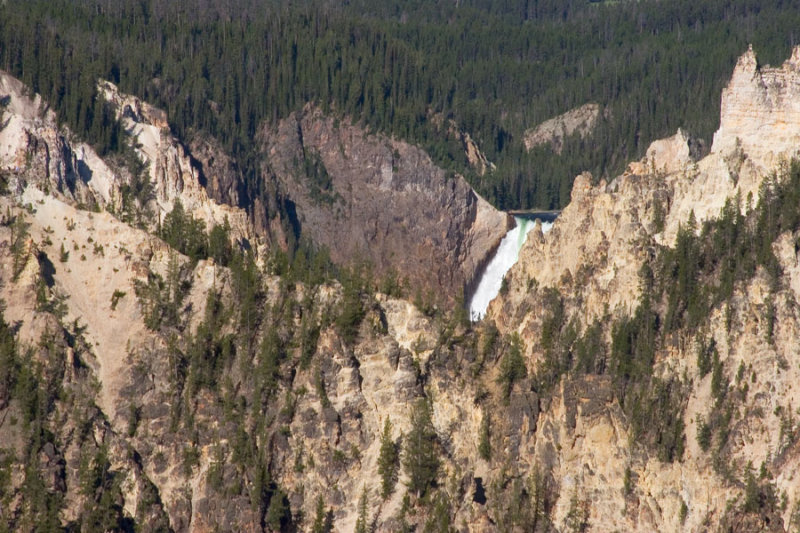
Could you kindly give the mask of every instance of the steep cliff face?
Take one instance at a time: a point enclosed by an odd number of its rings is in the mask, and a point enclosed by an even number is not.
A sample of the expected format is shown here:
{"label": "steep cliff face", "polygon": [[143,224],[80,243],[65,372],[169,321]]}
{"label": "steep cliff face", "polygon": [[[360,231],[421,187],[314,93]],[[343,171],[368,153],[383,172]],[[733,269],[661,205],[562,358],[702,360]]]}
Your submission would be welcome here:
{"label": "steep cliff face", "polygon": [[[779,531],[796,527],[800,518],[799,470],[800,294],[800,224],[790,203],[774,213],[754,207],[759,194],[779,194],[781,181],[762,186],[771,169],[739,143],[719,144],[699,162],[685,133],[654,143],[646,156],[610,183],[593,184],[588,174],[576,179],[571,202],[548,234],[533,230],[504,291],[481,324],[470,325],[462,314],[424,313],[407,301],[376,293],[362,280],[300,282],[267,274],[248,254],[238,254],[227,267],[182,256],[145,229],[135,228],[109,211],[87,211],[77,195],[49,178],[42,159],[5,130],[16,124],[25,132],[56,123],[14,107],[20,88],[4,113],[2,176],[11,189],[0,197],[0,298],[5,302],[0,323],[0,516],[10,529],[99,528],[105,530],[240,531],[397,530],[520,531],[588,530],[660,531]],[[478,220],[494,220],[456,179],[445,179],[418,149],[358,131],[307,110],[264,135],[266,165],[294,197],[302,226],[327,225],[315,238],[341,238],[360,216],[379,216],[367,198],[389,198],[394,225],[432,232],[424,237],[463,262],[478,239]],[[112,97],[150,166],[162,211],[177,197],[198,216],[222,214],[203,193],[198,167],[221,199],[234,200],[235,163],[199,140],[188,156],[164,130],[157,113],[129,96]],[[734,222],[705,238],[726,250],[779,216],[799,223],[780,227],[757,252],[765,257],[691,321],[670,308],[670,294],[701,283],[700,296],[716,295],[721,272],[701,269],[694,242],[702,222],[719,216]],[[115,202],[91,185],[99,173],[75,186],[101,207]],[[374,237],[356,230],[357,242],[389,244],[390,228],[374,224]],[[674,261],[676,286],[660,286],[654,272]],[[454,212],[458,221],[441,226],[414,218],[419,212],[435,219]],[[430,276],[421,257],[406,260],[418,277]],[[788,62],[772,79],[796,82]],[[357,164],[364,174],[349,189],[344,180]],[[779,112],[751,101],[753,116]],[[791,156],[790,143],[769,157]],[[454,278],[435,271],[437,286]],[[788,172],[800,186],[800,168]],[[740,61],[731,88],[747,62]],[[683,268],[701,274],[681,278]]]}
{"label": "steep cliff face", "polygon": [[[739,531],[753,529],[782,530],[795,522],[797,459],[795,414],[799,406],[792,383],[800,361],[795,335],[798,328],[797,301],[795,232],[785,231],[771,246],[781,265],[779,280],[760,268],[754,276],[736,285],[730,298],[714,307],[697,328],[685,326],[652,343],[655,350],[653,371],[661,382],[682,383],[686,395],[677,413],[685,427],[685,448],[680,459],[665,463],[631,441],[632,412],[623,408],[622,395],[599,376],[575,399],[572,390],[584,378],[569,376],[559,380],[549,408],[541,414],[532,461],[553,465],[555,478],[574,488],[588,498],[588,523],[598,530],[703,530],[718,524]],[[752,49],[739,59],[722,101],[721,124],[709,156],[695,162],[690,141],[684,132],[653,144],[642,161],[634,163],[612,182],[593,185],[589,174],[576,178],[570,203],[547,235],[532,233],[511,272],[507,292],[493,303],[489,313],[502,331],[519,333],[527,348],[530,367],[547,375],[549,335],[554,312],[551,289],[557,289],[565,318],[583,336],[595,319],[608,326],[604,334],[612,353],[604,352],[605,364],[612,366],[620,345],[619,321],[634,316],[648,282],[642,267],[656,268],[683,227],[699,234],[703,221],[719,218],[727,201],[733,202],[733,213],[751,214],[767,177],[786,174],[786,162],[797,154],[800,120],[793,95],[800,82],[799,47],[781,68],[758,68]],[[746,485],[755,492],[752,469],[760,467],[774,497],[787,503],[757,518],[746,513],[758,508],[742,490]],[[717,377],[709,375],[700,356],[710,345],[718,358]],[[561,498],[553,509],[556,522],[567,523],[569,512]],[[659,320],[669,320],[669,308],[653,304]],[[684,289],[677,285],[665,288],[667,294]],[[581,357],[569,351],[567,357]]]}
{"label": "steep cliff face", "polygon": [[462,177],[449,174],[435,166],[423,151],[406,143],[367,133],[354,125],[326,117],[317,109],[309,108],[282,121],[276,128],[263,131],[263,150],[266,165],[294,205],[301,232],[317,244],[329,248],[333,261],[342,265],[368,261],[379,277],[391,272],[407,279],[412,288],[431,293],[438,302],[451,303],[474,281],[479,271],[508,228],[508,217],[495,209],[469,187]]}
{"label": "steep cliff face", "polygon": [[[170,133],[166,113],[133,96],[121,93],[112,83],[103,81],[98,84],[98,88],[103,97],[112,107],[124,129],[135,140],[136,152],[144,164],[154,188],[154,206],[158,220],[171,211],[176,200],[180,200],[187,212],[195,218],[204,222],[209,229],[216,225],[222,225],[227,218],[234,239],[255,242],[256,238],[246,212],[238,205],[239,195],[231,176],[233,164],[225,153],[217,147],[216,167],[214,157],[208,155],[210,140],[203,142],[199,140],[194,144],[207,156],[203,158],[204,164],[195,159],[183,144]],[[209,197],[209,189],[215,197]]]}
{"label": "steep cliff face", "polygon": [[101,160],[87,144],[71,141],[69,132],[60,128],[57,123],[55,114],[39,95],[35,95],[18,80],[0,70],[0,98],[3,102],[2,123],[0,129],[0,169],[17,177],[20,182],[17,186],[22,189],[28,181],[35,181],[54,194],[73,202],[103,208],[113,205],[118,189],[114,173],[102,159]]}
{"label": "steep cliff face", "polygon": [[[194,264],[152,235],[153,220],[135,229],[117,213],[123,189],[133,177],[107,165],[85,145],[91,180],[59,181],[47,156],[58,141],[73,155],[68,136],[38,99],[28,98],[19,82],[5,78],[4,139],[3,177],[11,189],[2,199],[0,298],[7,303],[3,316],[19,349],[3,348],[0,411],[2,482],[5,522],[13,528],[39,523],[50,512],[54,524],[121,528],[135,523],[154,530],[258,530],[309,525],[319,495],[339,528],[351,529],[359,512],[354,495],[366,487],[377,524],[394,524],[407,513],[402,484],[381,504],[376,476],[382,425],[391,419],[394,439],[410,430],[409,406],[426,395],[422,384],[431,378],[440,398],[431,412],[436,433],[454,435],[436,445],[454,456],[442,459],[441,476],[454,476],[453,499],[469,502],[472,467],[455,471],[455,459],[474,456],[474,436],[481,419],[481,407],[471,402],[473,390],[448,391],[454,367],[439,349],[450,334],[446,323],[426,317],[409,302],[360,294],[366,314],[352,340],[340,331],[339,307],[353,304],[339,285],[289,287],[279,278],[262,279],[255,264],[225,269],[204,260]],[[222,201],[236,202],[235,165],[207,139],[195,140],[192,157],[168,131],[164,114],[104,82],[100,88],[134,143],[156,193],[148,205],[161,218],[180,200],[188,212],[210,225],[229,218],[235,238],[252,235],[242,211],[210,200],[201,181]],[[434,233],[433,245],[454,242],[459,261],[475,269],[494,234],[498,239],[507,220],[479,198],[458,178],[447,180],[419,150],[398,143],[396,150],[407,155],[399,184],[390,179],[374,185],[412,196],[394,202],[397,209],[425,208],[411,213],[437,217],[444,234]],[[44,394],[41,411],[29,412],[28,379]],[[440,181],[436,188],[415,179],[411,165],[417,162]],[[258,295],[258,308],[243,314],[243,293]],[[39,497],[38,482],[52,495],[43,508],[27,504]],[[266,359],[273,347],[282,355],[270,364]],[[458,215],[454,224],[439,219],[452,211]],[[437,260],[433,250],[424,251],[430,262]]]}
{"label": "steep cliff face", "polygon": [[722,93],[720,129],[715,133],[712,152],[729,152],[739,149],[763,171],[768,171],[782,160],[797,154],[800,135],[797,125],[800,121],[800,85],[797,80],[800,70],[800,49],[795,48],[790,58],[780,68],[759,67],[752,46],[738,61],[730,82]]}

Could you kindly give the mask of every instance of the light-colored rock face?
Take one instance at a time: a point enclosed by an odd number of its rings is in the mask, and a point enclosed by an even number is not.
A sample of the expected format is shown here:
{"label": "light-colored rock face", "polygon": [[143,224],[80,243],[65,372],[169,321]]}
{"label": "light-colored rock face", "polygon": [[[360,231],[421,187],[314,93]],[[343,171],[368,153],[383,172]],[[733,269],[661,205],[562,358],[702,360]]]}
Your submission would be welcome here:
{"label": "light-colored rock face", "polygon": [[[115,210],[120,204],[120,188],[128,178],[108,165],[85,143],[74,141],[69,131],[57,124],[55,115],[38,95],[31,96],[22,83],[4,72],[0,72],[0,98],[5,100],[0,127],[0,169],[17,178],[19,194],[28,181],[35,182],[39,188],[75,205],[94,206],[100,209]],[[99,82],[98,88],[108,103],[112,105],[126,130],[136,141],[138,154],[147,167],[156,193],[154,220],[148,222],[154,226],[171,210],[175,200],[180,199],[187,211],[204,222],[209,230],[228,219],[232,230],[232,238],[254,240],[246,212],[238,207],[221,204],[210,199],[199,179],[200,173],[183,146],[170,133],[165,113],[132,96],[122,94],[110,82]]]}
{"label": "light-colored rock face", "polygon": [[[697,337],[683,333],[656,355],[656,374],[689,380],[684,416],[686,449],[681,461],[667,464],[637,452],[629,440],[627,423],[616,401],[589,408],[604,388],[600,382],[591,386],[593,393],[578,393],[577,418],[569,417],[569,404],[576,402],[563,381],[549,408],[542,411],[537,426],[535,457],[542,462],[553,459],[555,479],[561,479],[561,495],[554,508],[555,523],[565,524],[570,511],[569,491],[576,491],[591,502],[588,521],[593,531],[702,531],[721,523],[730,509],[742,504],[741,486],[746,464],[764,465],[779,495],[789,503],[770,527],[786,528],[798,497],[797,480],[800,470],[795,439],[786,437],[800,407],[800,397],[796,393],[800,355],[797,340],[800,324],[795,302],[800,297],[795,235],[785,234],[772,246],[784,269],[780,291],[773,296],[777,327],[773,343],[767,341],[765,316],[770,290],[765,272],[736,290],[731,301],[715,309],[702,328],[702,335],[716,342],[729,394],[741,399],[732,417],[731,436],[722,452],[733,469],[734,484],[713,464],[712,451],[701,450],[697,437],[701,420],[708,421],[715,403],[711,393],[711,373],[701,377],[697,365]],[[718,217],[727,200],[737,201],[743,213],[755,205],[762,182],[795,154],[800,143],[800,48],[780,69],[757,68],[752,50],[741,57],[723,97],[720,127],[710,154],[699,161],[692,160],[689,140],[683,132],[652,144],[644,158],[610,183],[592,184],[591,175],[576,178],[570,202],[547,235],[531,233],[512,271],[507,293],[495,300],[489,310],[501,331],[519,332],[527,346],[530,366],[536,368],[543,356],[538,340],[543,317],[549,311],[541,307],[543,287],[556,287],[564,295],[569,315],[578,317],[584,325],[603,315],[629,316],[638,305],[641,290],[639,270],[658,245],[673,246],[678,230],[694,216],[699,230],[703,221]],[[626,497],[621,481],[628,467],[634,480],[632,492]]]}
{"label": "light-colored rock face", "polygon": [[779,68],[759,67],[752,46],[738,61],[729,84],[722,92],[720,127],[714,137],[712,152],[729,153],[739,148],[763,171],[768,171],[783,159],[795,155],[800,147],[800,47],[795,47],[790,58]]}
{"label": "light-colored rock face", "polygon": [[[595,316],[628,316],[639,301],[639,269],[657,245],[670,245],[691,211],[698,222],[717,216],[727,198],[756,192],[766,173],[746,150],[715,151],[701,161],[692,161],[686,135],[655,142],[644,159],[610,183],[593,184],[588,174],[576,178],[570,203],[547,235],[535,227],[511,273],[508,289],[489,310],[501,333],[520,332],[529,372],[504,394],[500,383],[510,344],[494,338],[488,323],[468,332],[454,321],[424,315],[409,302],[380,295],[363,295],[366,315],[353,341],[345,343],[332,321],[345,293],[337,282],[311,288],[272,277],[263,278],[262,319],[256,342],[269,340],[251,353],[234,303],[233,272],[201,260],[182,277],[191,286],[180,311],[184,324],[156,332],[147,329],[132,286],[154,272],[167,276],[170,264],[188,264],[158,239],[103,212],[82,211],[65,192],[41,190],[29,164],[23,169],[25,189],[0,198],[0,212],[23,218],[30,225],[21,272],[13,279],[10,221],[0,214],[0,296],[6,303],[4,314],[22,344],[43,350],[42,334],[70,327],[83,344],[65,348],[65,392],[56,402],[76,401],[76,382],[96,412],[84,443],[107,446],[112,468],[123,480],[120,504],[131,518],[154,500],[173,531],[262,530],[267,519],[257,508],[266,491],[246,462],[261,457],[272,481],[284,492],[294,516],[306,516],[299,528],[309,530],[319,496],[331,511],[335,531],[354,530],[360,493],[367,488],[369,515],[378,531],[398,531],[409,479],[402,470],[395,491],[385,501],[379,498],[380,433],[387,418],[392,421],[394,439],[409,434],[411,406],[421,397],[430,398],[440,466],[436,495],[447,499],[451,521],[461,532],[531,531],[513,520],[531,509],[534,495],[544,493],[540,529],[573,530],[582,515],[590,531],[712,531],[743,503],[745,465],[763,466],[784,506],[765,523],[736,522],[738,530],[788,528],[800,496],[799,397],[800,369],[800,263],[797,234],[783,233],[772,246],[783,272],[774,294],[764,270],[735,288],[732,299],[713,310],[698,333],[681,331],[655,353],[654,374],[660,378],[679,377],[687,389],[682,396],[686,446],[681,459],[665,464],[631,439],[632,431],[609,374],[570,375],[552,384],[552,393],[535,389],[533,371],[540,369],[543,290],[554,286],[563,293],[566,313],[586,323]],[[237,337],[236,355],[222,371],[227,382],[216,390],[174,391],[179,360],[188,361],[206,311],[206,296],[213,288],[230,314],[217,333]],[[159,115],[142,104],[119,97],[131,111],[128,126],[139,136],[143,155],[159,169],[161,202],[178,197],[202,210],[182,154],[162,132]],[[696,362],[700,338],[715,341],[728,398],[733,398],[727,441],[719,452],[703,450],[696,439],[701,420],[708,421],[716,402],[712,393],[713,371],[701,376]],[[76,519],[83,496],[77,474],[81,452],[74,425],[84,417],[61,406],[55,446],[42,451],[47,468],[67,458],[64,520]],[[365,186],[419,196],[426,190],[406,174],[381,164],[381,156],[364,160]],[[307,367],[299,363],[302,342],[293,335],[312,317],[320,318],[319,338]],[[273,330],[287,343],[279,369],[261,367]],[[0,418],[1,445],[24,449],[19,428],[4,413]],[[254,376],[274,371],[275,391],[255,401]],[[303,137],[321,145],[333,138],[328,125],[306,124]],[[422,531],[432,510],[412,501],[406,519]],[[47,301],[65,295],[61,319],[41,305],[40,290]],[[495,212],[476,201],[474,217],[491,229]],[[489,420],[490,460],[480,456],[484,420]],[[138,426],[129,429],[132,404],[140,408]],[[396,147],[403,157],[418,155],[411,147]],[[774,306],[773,336],[768,336],[770,305]],[[197,451],[196,467],[187,461],[187,450]],[[340,163],[322,151],[325,166]],[[487,501],[476,496],[480,477]],[[213,488],[215,468],[221,478]]]}
{"label": "light-colored rock face", "polygon": [[594,130],[601,113],[601,107],[595,103],[588,103],[556,117],[552,118],[525,132],[523,141],[526,149],[529,151],[537,146],[549,144],[557,154],[561,153],[565,138],[577,133],[584,138]]}
{"label": "light-colored rock face", "polygon": [[40,182],[47,188],[68,201],[101,208],[112,205],[118,192],[117,180],[111,169],[85,143],[73,142],[68,131],[59,128],[55,114],[42,100],[38,94],[31,96],[29,90],[18,80],[0,70],[0,98],[5,104],[0,110],[0,169],[22,179],[31,178]]}
{"label": "light-colored rock face", "polygon": [[215,225],[222,225],[228,219],[234,240],[254,239],[246,212],[237,206],[226,205],[213,201],[200,181],[200,170],[193,162],[183,145],[170,133],[166,113],[133,96],[120,93],[116,86],[106,81],[100,81],[98,87],[105,100],[111,104],[126,132],[136,140],[137,152],[147,167],[155,190],[155,203],[159,219],[171,211],[176,199],[180,199],[185,209],[196,219],[202,220],[209,230]]}
{"label": "light-colored rock face", "polygon": [[[542,286],[558,286],[562,281],[579,279],[573,286],[585,299],[584,317],[598,317],[604,309],[629,311],[637,303],[639,291],[638,270],[647,253],[650,242],[672,245],[679,229],[693,215],[699,228],[705,220],[717,217],[726,201],[738,198],[742,211],[757,203],[760,183],[781,164],[794,156],[800,145],[800,98],[800,50],[799,46],[780,69],[767,68],[757,69],[752,48],[739,59],[730,83],[723,93],[720,127],[710,154],[699,161],[693,161],[689,137],[681,129],[673,137],[653,142],[642,161],[631,163],[625,172],[611,182],[593,185],[588,174],[577,177],[573,186],[572,201],[564,210],[548,236],[529,238],[520,255],[520,260],[510,274],[516,282],[505,302],[521,302],[530,279]],[[522,330],[525,326],[523,319],[514,329]]]}

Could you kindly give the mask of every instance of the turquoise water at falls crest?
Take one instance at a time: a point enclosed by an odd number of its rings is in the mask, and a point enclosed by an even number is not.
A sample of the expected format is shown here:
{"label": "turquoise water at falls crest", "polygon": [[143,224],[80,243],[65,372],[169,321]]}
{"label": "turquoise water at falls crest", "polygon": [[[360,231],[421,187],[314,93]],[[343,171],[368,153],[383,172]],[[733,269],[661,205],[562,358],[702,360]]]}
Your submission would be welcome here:
{"label": "turquoise water at falls crest", "polygon": [[[481,319],[485,315],[489,304],[497,295],[501,289],[504,276],[508,271],[518,260],[520,250],[526,241],[527,235],[535,225],[535,221],[522,217],[514,217],[516,224],[504,237],[500,243],[494,256],[488,264],[469,303],[469,312],[471,320],[476,321]],[[542,231],[547,232],[552,226],[552,222],[542,222]]]}

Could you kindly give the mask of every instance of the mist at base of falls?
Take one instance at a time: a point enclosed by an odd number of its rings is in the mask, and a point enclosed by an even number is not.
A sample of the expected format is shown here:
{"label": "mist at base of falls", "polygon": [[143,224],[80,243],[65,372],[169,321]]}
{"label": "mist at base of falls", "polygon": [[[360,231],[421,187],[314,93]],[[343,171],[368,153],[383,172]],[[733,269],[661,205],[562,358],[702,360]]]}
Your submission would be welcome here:
{"label": "mist at base of falls", "polygon": [[[483,318],[491,301],[495,298],[501,289],[504,277],[510,268],[517,262],[520,250],[526,239],[528,233],[535,225],[535,221],[521,217],[515,217],[516,226],[508,231],[500,243],[494,256],[488,264],[469,303],[469,312],[471,321],[477,321]],[[545,234],[552,226],[553,222],[542,222],[542,230]]]}

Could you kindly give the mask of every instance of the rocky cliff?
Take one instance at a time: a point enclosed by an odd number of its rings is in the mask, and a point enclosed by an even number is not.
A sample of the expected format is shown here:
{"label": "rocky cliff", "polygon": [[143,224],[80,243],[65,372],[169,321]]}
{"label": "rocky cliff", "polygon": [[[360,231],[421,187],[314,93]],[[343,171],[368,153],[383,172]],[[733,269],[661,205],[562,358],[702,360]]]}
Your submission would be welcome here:
{"label": "rocky cliff", "polygon": [[[798,315],[800,218],[795,216],[800,187],[800,167],[770,168],[755,144],[720,142],[699,162],[685,132],[653,144],[646,157],[609,183],[594,184],[587,174],[576,179],[571,202],[548,234],[531,233],[505,289],[481,324],[470,325],[462,313],[439,313],[375,291],[369,279],[273,275],[249,253],[237,253],[225,267],[205,259],[193,261],[107,207],[126,177],[110,169],[108,197],[91,180],[59,181],[57,169],[8,128],[75,146],[34,97],[26,99],[38,112],[27,115],[14,107],[25,91],[18,85],[2,116],[3,182],[10,187],[0,198],[0,297],[4,302],[0,332],[0,516],[7,529],[227,531],[662,531],[781,531],[798,526],[800,502],[796,479],[800,462]],[[338,177],[363,167],[359,188],[393,203],[393,224],[437,229],[428,242],[449,246],[466,258],[481,216],[480,200],[432,168],[420,150],[339,124],[310,109],[264,133],[265,165],[293,193],[304,232],[321,223],[342,232],[358,225],[359,207],[376,216],[376,208]],[[216,216],[220,207],[208,207],[196,168],[219,169],[213,197],[234,201],[235,162],[216,153],[211,141],[182,152],[143,104],[119,95],[125,128],[138,137],[163,209],[178,196],[196,213]],[[741,82],[749,53],[737,66],[725,97],[732,101],[736,86],[773,92],[764,80],[798,83],[792,61],[777,69],[762,68]],[[763,101],[739,99],[738,108],[762,119],[780,113]],[[440,225],[407,217],[455,212],[461,225]],[[778,151],[766,128],[761,137],[776,162],[793,154],[791,142]],[[447,281],[463,274],[432,274],[418,266],[415,275]],[[800,123],[786,123],[776,136],[800,130]],[[376,243],[395,234],[376,226]],[[724,105],[720,131],[727,131],[729,106]],[[442,201],[449,190],[456,205]]]}
{"label": "rocky cliff", "polygon": [[[570,416],[571,391],[580,378],[558,378],[551,408],[543,414],[537,444],[532,461],[555,461],[558,477],[591,499],[588,522],[599,530],[704,530],[723,526],[732,530],[781,530],[796,522],[796,428],[794,420],[798,406],[791,382],[798,367],[795,269],[798,261],[795,247],[787,247],[799,234],[789,227],[771,245],[780,266],[770,273],[762,268],[736,284],[730,297],[710,308],[707,314],[676,329],[662,321],[654,331],[672,331],[651,339],[657,383],[681,383],[683,400],[675,405],[686,435],[680,460],[668,461],[642,453],[642,447],[632,442],[630,398],[600,380],[579,394],[576,410]],[[589,333],[592,324],[605,324],[609,352],[603,352],[603,364],[613,365],[624,349],[617,332],[627,317],[641,317],[642,305],[654,306],[656,320],[672,321],[670,294],[684,290],[680,284],[664,286],[664,299],[654,302],[649,277],[665,261],[671,247],[686,245],[687,234],[700,241],[714,225],[702,230],[704,221],[749,215],[754,228],[759,194],[771,196],[775,183],[787,178],[787,162],[796,155],[800,125],[792,93],[800,82],[798,47],[780,68],[758,67],[752,48],[740,58],[722,98],[720,127],[709,155],[698,161],[692,157],[691,141],[684,132],[653,144],[642,161],[631,164],[622,176],[594,185],[588,174],[575,179],[571,201],[547,235],[532,233],[511,272],[507,292],[489,308],[501,331],[518,333],[527,345],[530,366],[542,375],[551,376],[552,350],[542,335],[550,336],[554,312],[580,336]],[[742,488],[753,489],[752,469],[758,468],[780,505],[748,506]],[[710,376],[701,356],[710,345],[718,358],[717,377]],[[713,299],[712,291],[719,290],[718,277],[701,297]],[[555,515],[567,520],[568,513],[557,503]],[[736,246],[730,235],[718,251]],[[724,425],[719,423],[719,411],[728,409]],[[703,284],[698,270],[693,283]],[[760,518],[749,513],[764,511]],[[687,261],[702,261],[699,255]]]}
{"label": "rocky cliff", "polygon": [[437,302],[450,304],[474,283],[482,267],[509,227],[508,217],[495,209],[472,190],[463,178],[438,168],[421,149],[380,135],[370,134],[352,124],[325,116],[317,109],[309,107],[262,132],[266,172],[274,174],[286,196],[293,202],[301,234],[329,250],[334,262],[342,264],[370,263],[378,277],[393,273],[407,280],[413,291],[429,292]]}
{"label": "rocky cliff", "polygon": [[[154,188],[153,203],[158,221],[171,211],[177,199],[195,219],[203,221],[207,228],[222,224],[227,219],[235,239],[255,242],[256,238],[246,212],[238,202],[237,181],[231,176],[233,164],[223,150],[216,146],[217,166],[213,157],[203,157],[204,163],[194,158],[184,145],[170,132],[166,113],[133,96],[121,93],[111,82],[99,82],[98,89],[103,98],[110,104],[125,131],[133,141],[136,152],[144,165]],[[207,153],[211,139],[194,143],[201,155]]]}
{"label": "rocky cliff", "polygon": [[525,131],[523,140],[526,150],[530,151],[537,146],[549,144],[555,153],[561,154],[565,138],[575,134],[585,137],[593,131],[601,114],[601,107],[596,103],[588,103],[545,121],[535,127]]}

